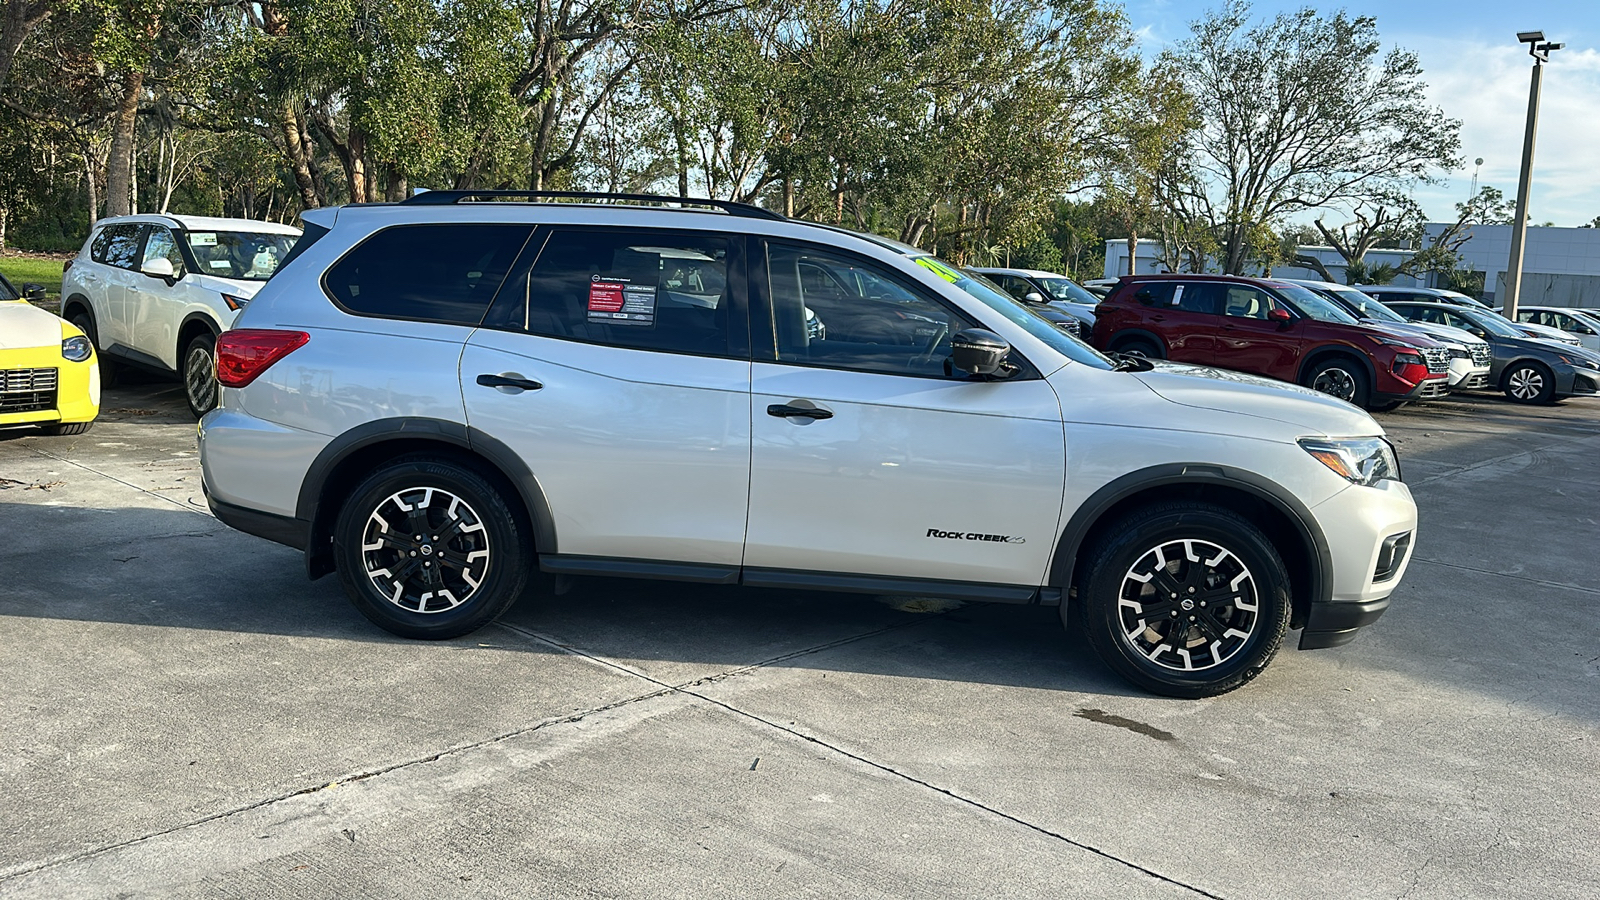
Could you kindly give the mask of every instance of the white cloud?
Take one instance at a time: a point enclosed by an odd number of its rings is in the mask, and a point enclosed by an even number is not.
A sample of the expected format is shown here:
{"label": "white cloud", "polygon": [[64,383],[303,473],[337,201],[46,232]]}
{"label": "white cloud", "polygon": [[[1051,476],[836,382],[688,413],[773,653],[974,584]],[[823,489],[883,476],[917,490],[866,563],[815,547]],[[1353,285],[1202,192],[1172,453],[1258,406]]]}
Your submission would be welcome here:
{"label": "white cloud", "polygon": [[[1449,115],[1462,121],[1462,152],[1468,168],[1452,175],[1447,186],[1420,188],[1416,196],[1434,220],[1453,217],[1453,204],[1466,198],[1469,191],[1473,158],[1484,158],[1479,183],[1499,187],[1510,199],[1515,197],[1519,175],[1532,60],[1521,47],[1459,39],[1413,37],[1400,43],[1418,54],[1429,85],[1428,96]],[[1600,49],[1568,49],[1554,53],[1544,72],[1529,211],[1534,222],[1554,221],[1558,225],[1580,225],[1600,216]]]}

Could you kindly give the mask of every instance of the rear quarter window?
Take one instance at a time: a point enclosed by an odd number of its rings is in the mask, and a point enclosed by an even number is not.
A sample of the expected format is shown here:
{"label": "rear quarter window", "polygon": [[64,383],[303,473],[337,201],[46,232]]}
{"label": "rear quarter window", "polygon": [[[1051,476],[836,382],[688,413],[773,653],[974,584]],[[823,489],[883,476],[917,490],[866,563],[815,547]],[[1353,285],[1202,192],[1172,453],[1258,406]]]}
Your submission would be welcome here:
{"label": "rear quarter window", "polygon": [[533,229],[525,225],[476,224],[399,225],[373,234],[329,268],[322,279],[325,291],[342,309],[357,315],[477,326]]}

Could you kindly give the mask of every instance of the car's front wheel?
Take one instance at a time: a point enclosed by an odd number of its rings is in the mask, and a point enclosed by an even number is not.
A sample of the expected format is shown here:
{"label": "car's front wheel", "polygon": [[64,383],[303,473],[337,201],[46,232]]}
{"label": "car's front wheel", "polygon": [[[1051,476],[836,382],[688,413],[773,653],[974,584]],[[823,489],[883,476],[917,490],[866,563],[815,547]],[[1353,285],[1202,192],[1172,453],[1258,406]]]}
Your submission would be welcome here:
{"label": "car's front wheel", "polygon": [[1502,376],[1502,387],[1508,398],[1518,403],[1531,404],[1548,404],[1554,396],[1555,386],[1552,373],[1543,366],[1535,362],[1523,361],[1512,365]]}
{"label": "car's front wheel", "polygon": [[1187,698],[1211,696],[1233,690],[1259,675],[1278,651],[1289,622],[1289,578],[1279,554],[1258,527],[1232,511],[1207,504],[1186,502],[1154,505],[1138,510],[1116,523],[1087,549],[1085,566],[1066,609],[1069,622],[1083,629],[1089,644],[1112,669],[1137,686],[1158,694]]}
{"label": "car's front wheel", "polygon": [[406,456],[380,468],[363,481],[341,507],[334,529],[334,553],[340,580],[352,603],[372,622],[398,636],[425,639],[448,639],[475,631],[502,614],[518,599],[529,579],[533,551],[523,519],[506,504],[501,491],[479,472],[453,461]]}
{"label": "car's front wheel", "polygon": [[188,344],[184,352],[182,377],[185,385],[187,400],[192,413],[198,418],[216,407],[218,399],[218,383],[216,377],[215,347],[216,337],[208,332],[196,336]]}
{"label": "car's front wheel", "polygon": [[1351,359],[1343,357],[1335,357],[1318,363],[1306,372],[1302,384],[1312,389],[1341,399],[1366,409],[1369,397],[1369,388],[1366,374],[1360,364]]}

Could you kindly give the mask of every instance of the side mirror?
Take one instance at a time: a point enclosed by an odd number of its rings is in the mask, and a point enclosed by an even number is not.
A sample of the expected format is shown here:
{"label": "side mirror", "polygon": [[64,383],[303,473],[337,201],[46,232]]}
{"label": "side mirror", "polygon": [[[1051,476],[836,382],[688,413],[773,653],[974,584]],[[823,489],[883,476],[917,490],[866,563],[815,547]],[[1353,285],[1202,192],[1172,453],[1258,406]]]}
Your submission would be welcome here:
{"label": "side mirror", "polygon": [[1010,345],[998,335],[985,329],[972,328],[959,331],[951,338],[951,361],[954,369],[974,375],[992,375],[1000,370],[1011,349]]}
{"label": "side mirror", "polygon": [[1022,299],[1026,302],[1036,304],[1045,304],[1048,302],[1042,294],[1036,291],[1030,291],[1024,295]]}
{"label": "side mirror", "polygon": [[42,284],[36,283],[23,283],[21,288],[23,299],[32,302],[44,301],[46,295],[46,289]]}
{"label": "side mirror", "polygon": [[174,278],[175,270],[171,261],[163,256],[152,259],[146,260],[141,268],[141,272],[151,277],[161,278],[170,280]]}
{"label": "side mirror", "polygon": [[1268,319],[1281,325],[1285,325],[1292,322],[1293,318],[1287,310],[1280,307],[1275,307],[1268,311]]}

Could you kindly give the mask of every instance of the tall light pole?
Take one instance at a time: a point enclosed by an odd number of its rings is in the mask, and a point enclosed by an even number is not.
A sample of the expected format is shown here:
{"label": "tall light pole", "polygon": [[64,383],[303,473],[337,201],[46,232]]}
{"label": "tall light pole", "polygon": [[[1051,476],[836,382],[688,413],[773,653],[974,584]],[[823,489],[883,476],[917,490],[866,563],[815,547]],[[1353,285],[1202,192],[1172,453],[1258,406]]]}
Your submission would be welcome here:
{"label": "tall light pole", "polygon": [[1506,275],[1506,295],[1503,302],[1502,313],[1508,319],[1516,319],[1523,264],[1527,212],[1543,64],[1548,61],[1550,52],[1564,48],[1564,44],[1547,42],[1543,31],[1518,32],[1518,41],[1529,45],[1529,53],[1534,59],[1531,81],[1525,136],[1510,253]]}

